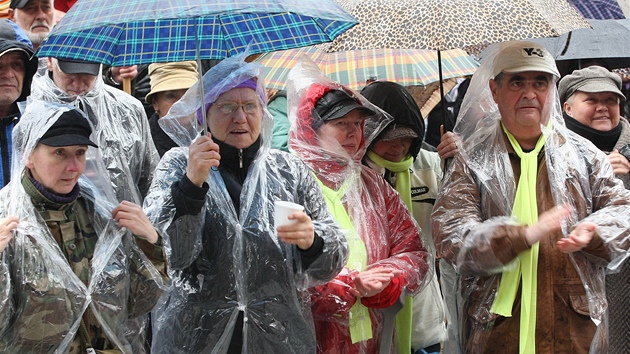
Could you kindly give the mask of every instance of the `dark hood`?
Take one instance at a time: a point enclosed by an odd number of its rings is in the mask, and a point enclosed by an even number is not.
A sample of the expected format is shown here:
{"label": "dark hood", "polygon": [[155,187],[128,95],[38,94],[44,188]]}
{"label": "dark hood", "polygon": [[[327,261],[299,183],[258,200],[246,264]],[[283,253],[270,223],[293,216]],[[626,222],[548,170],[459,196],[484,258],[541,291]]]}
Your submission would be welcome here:
{"label": "dark hood", "polygon": [[395,119],[374,139],[373,143],[379,140],[384,133],[394,125],[408,127],[414,130],[418,136],[412,143],[409,153],[415,159],[421,148],[425,130],[425,124],[420,109],[410,93],[402,86],[394,82],[382,81],[376,81],[363,89],[360,93],[372,103],[391,115]]}
{"label": "dark hood", "polygon": [[[23,43],[16,41],[9,40],[0,38],[0,53],[13,48],[18,48],[23,50],[26,52],[25,57],[25,77],[24,77],[21,95],[18,97],[17,101],[24,101],[30,94],[30,90],[33,77],[37,70],[38,64],[38,58],[34,55],[34,51],[27,45]],[[26,54],[29,57],[26,58]]]}

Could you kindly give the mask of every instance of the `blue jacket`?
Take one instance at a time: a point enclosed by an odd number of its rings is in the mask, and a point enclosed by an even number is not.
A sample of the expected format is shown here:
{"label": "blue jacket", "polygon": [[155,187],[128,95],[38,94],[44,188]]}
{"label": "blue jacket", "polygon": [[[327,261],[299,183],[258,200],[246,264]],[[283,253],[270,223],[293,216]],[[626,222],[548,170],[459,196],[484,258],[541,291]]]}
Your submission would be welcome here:
{"label": "blue jacket", "polygon": [[10,171],[12,151],[12,132],[15,125],[18,121],[20,114],[19,112],[5,117],[0,118],[0,154],[3,162],[0,165],[0,186],[3,187],[10,181],[11,169]]}

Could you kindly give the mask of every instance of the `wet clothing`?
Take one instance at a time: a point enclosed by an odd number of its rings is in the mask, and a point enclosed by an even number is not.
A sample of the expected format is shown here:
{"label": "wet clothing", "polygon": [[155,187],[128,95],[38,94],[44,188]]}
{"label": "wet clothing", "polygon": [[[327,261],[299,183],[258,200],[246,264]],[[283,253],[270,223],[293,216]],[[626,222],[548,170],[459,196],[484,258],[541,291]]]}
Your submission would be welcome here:
{"label": "wet clothing", "polygon": [[[409,211],[395,190],[379,175],[361,163],[361,159],[370,143],[391,120],[379,113],[367,117],[364,125],[371,127],[362,131],[362,138],[355,154],[351,157],[336,140],[318,135],[323,120],[314,108],[319,99],[333,89],[344,90],[363,106],[368,106],[373,112],[380,112],[365,99],[326,79],[319,80],[317,69],[305,66],[300,63],[293,69],[299,74],[287,85],[288,101],[299,103],[298,107],[289,107],[290,117],[292,110],[297,114],[289,134],[289,148],[305,162],[321,183],[328,207],[345,231],[350,247],[350,259],[341,273],[331,282],[311,289],[312,308],[317,334],[318,353],[378,353],[384,335],[383,331],[385,319],[380,309],[392,306],[398,302],[403,290],[413,296],[426,285],[426,275],[432,265],[429,254],[422,243],[419,230]],[[358,273],[366,269],[387,266],[401,270],[403,275],[395,277],[383,291],[373,296],[357,297],[349,291],[355,287],[354,280]],[[300,86],[310,81],[310,85]]]}
{"label": "wet clothing", "polygon": [[[174,286],[155,311],[152,353],[314,353],[316,343],[306,289],[334,278],[346,262],[348,250],[340,229],[327,210],[319,187],[305,165],[295,156],[270,148],[272,118],[263,109],[260,138],[244,150],[219,141],[221,158],[219,167],[211,169],[203,187],[196,186],[186,176],[189,152],[187,147],[173,148],[164,155],[156,171],[154,180],[144,205],[148,216],[164,236]],[[187,146],[198,137],[200,102],[213,103],[218,96],[244,82],[255,83],[261,106],[267,102],[262,80],[252,81],[263,73],[260,65],[244,62],[245,56],[236,56],[224,60],[205,74],[203,81],[206,97],[202,100],[195,85],[171,108],[168,115],[160,120],[160,125],[181,146]],[[297,246],[282,242],[276,235],[274,224],[274,204],[276,200],[289,201],[303,205],[314,226],[315,241],[310,249],[300,251]]]}
{"label": "wet clothing", "polygon": [[[573,203],[579,221],[592,221],[598,225],[598,234],[592,242],[580,252],[568,255],[561,252],[554,246],[561,234],[540,240],[537,285],[536,353],[587,353],[593,340],[599,348],[607,347],[603,333],[595,334],[597,327],[589,315],[589,301],[601,312],[605,307],[605,294],[601,284],[606,264],[622,253],[620,240],[628,236],[628,230],[621,229],[615,219],[630,212],[630,195],[613,176],[609,165],[605,164],[605,155],[577,135],[570,133],[566,141],[564,136],[554,135],[546,139],[558,144],[553,156],[557,159],[563,159],[568,168],[562,182],[568,197]],[[439,254],[447,261],[456,266],[460,274],[459,295],[463,301],[460,313],[462,351],[468,353],[518,353],[519,343],[520,295],[516,296],[511,317],[503,317],[490,312],[501,276],[501,269],[516,257],[518,253],[529,248],[524,240],[525,226],[516,224],[506,214],[501,205],[496,203],[496,191],[488,187],[483,181],[489,179],[504,181],[502,174],[494,176],[482,176],[477,173],[479,166],[472,167],[460,155],[456,155],[449,175],[444,184],[432,216],[434,237]],[[539,214],[557,205],[552,198],[555,183],[546,163],[549,153],[548,149],[540,152],[536,188],[537,201]],[[519,159],[513,151],[500,127],[496,124],[495,129],[506,142],[508,161],[514,180],[518,181],[520,173]],[[485,137],[485,144],[476,145],[468,156],[474,156],[474,151],[489,151],[495,139]],[[589,299],[576,266],[584,274],[592,292]],[[578,156],[580,160],[576,163],[566,164]],[[583,179],[587,169],[591,179]]]}
{"label": "wet clothing", "polygon": [[77,96],[67,94],[57,87],[50,76],[50,71],[34,76],[31,99],[49,102],[70,104],[80,109],[89,119],[93,127],[92,139],[99,147],[109,174],[112,185],[118,201],[126,200],[137,203],[141,203],[148,190],[155,168],[159,160],[159,156],[152,140],[148,120],[140,103],[133,97],[119,90],[104,84],[101,77],[97,76],[93,88],[85,94]]}
{"label": "wet clothing", "polygon": [[10,166],[12,154],[12,132],[15,125],[18,121],[21,114],[18,112],[5,117],[0,118],[0,155],[2,160],[0,166],[0,186],[4,187],[10,180],[11,171]]}
{"label": "wet clothing", "polygon": [[18,216],[19,224],[11,240],[0,256],[0,353],[84,353],[90,348],[132,353],[134,345],[126,335],[131,329],[128,324],[150,312],[163,292],[165,279],[165,258],[160,243],[154,245],[119,227],[110,215],[115,199],[97,149],[88,149],[86,157],[87,165],[85,173],[69,194],[63,195],[51,192],[33,178],[24,167],[24,160],[16,156],[30,156],[41,136],[68,107],[52,105],[40,101],[30,104],[13,133],[14,149],[12,181],[0,191],[0,217]]}

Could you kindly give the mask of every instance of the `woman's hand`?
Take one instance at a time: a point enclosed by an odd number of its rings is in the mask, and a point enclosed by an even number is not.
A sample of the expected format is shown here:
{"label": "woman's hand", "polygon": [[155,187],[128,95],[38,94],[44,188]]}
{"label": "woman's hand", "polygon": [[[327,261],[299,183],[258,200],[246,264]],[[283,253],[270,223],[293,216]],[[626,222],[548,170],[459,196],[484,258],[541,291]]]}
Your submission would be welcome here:
{"label": "woman's hand", "polygon": [[157,232],[140,206],[128,201],[124,201],[112,210],[112,216],[118,223],[121,227],[125,227],[135,235],[142,237],[152,244],[155,244],[158,240],[158,234]]}
{"label": "woman's hand", "polygon": [[630,162],[624,155],[620,154],[618,150],[615,150],[608,155],[609,162],[610,162],[613,168],[615,175],[624,175],[630,173]]}
{"label": "woman's hand", "polygon": [[306,250],[310,248],[314,241],[314,227],[311,218],[304,211],[291,213],[288,217],[289,220],[298,220],[295,224],[279,226],[276,228],[277,234],[281,241],[290,244],[294,244],[302,250]]}
{"label": "woman's hand", "polygon": [[12,230],[16,229],[19,221],[17,217],[13,216],[9,216],[4,218],[0,218],[0,252],[4,251],[5,248],[12,238],[13,235]]}
{"label": "woman's hand", "polygon": [[192,143],[189,148],[189,154],[186,174],[189,180],[197,186],[201,188],[208,177],[210,168],[219,166],[220,160],[219,146],[212,141],[210,133],[206,135],[201,136]]}
{"label": "woman's hand", "polygon": [[355,288],[350,290],[356,297],[369,297],[378,294],[384,290],[395,277],[401,275],[402,271],[398,269],[390,267],[376,267],[361,272],[354,278]]}

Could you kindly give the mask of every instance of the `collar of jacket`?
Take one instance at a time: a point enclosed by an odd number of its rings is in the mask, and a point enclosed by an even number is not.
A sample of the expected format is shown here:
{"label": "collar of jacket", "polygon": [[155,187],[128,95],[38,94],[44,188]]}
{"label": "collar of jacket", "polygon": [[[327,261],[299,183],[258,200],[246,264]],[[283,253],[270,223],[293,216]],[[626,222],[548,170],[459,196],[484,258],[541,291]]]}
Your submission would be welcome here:
{"label": "collar of jacket", "polygon": [[242,170],[246,172],[255,158],[261,145],[261,137],[259,136],[257,140],[250,146],[244,149],[239,149],[218,140],[213,137],[213,141],[219,145],[221,158],[220,164],[220,168],[225,168],[235,173]]}
{"label": "collar of jacket", "polygon": [[80,187],[78,183],[77,183],[72,191],[68,194],[62,195],[46,190],[45,187],[31,177],[29,172],[24,172],[21,182],[27,194],[33,199],[33,203],[37,206],[45,209],[64,210],[70,208],[74,203],[79,195]]}

